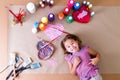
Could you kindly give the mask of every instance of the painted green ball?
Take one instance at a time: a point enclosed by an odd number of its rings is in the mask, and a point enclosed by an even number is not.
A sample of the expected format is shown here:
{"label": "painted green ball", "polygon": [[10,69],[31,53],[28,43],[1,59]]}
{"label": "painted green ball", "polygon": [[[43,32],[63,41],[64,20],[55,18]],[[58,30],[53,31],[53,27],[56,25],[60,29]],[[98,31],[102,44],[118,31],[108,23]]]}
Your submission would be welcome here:
{"label": "painted green ball", "polygon": [[67,23],[72,23],[73,21],[73,17],[70,15],[69,14],[66,18]]}

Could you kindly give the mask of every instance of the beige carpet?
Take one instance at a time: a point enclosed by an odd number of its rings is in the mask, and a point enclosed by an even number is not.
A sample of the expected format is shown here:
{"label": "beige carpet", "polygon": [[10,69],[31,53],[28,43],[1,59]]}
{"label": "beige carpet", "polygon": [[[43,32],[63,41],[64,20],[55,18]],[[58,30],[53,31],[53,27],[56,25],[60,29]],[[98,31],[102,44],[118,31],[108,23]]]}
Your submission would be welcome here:
{"label": "beige carpet", "polygon": [[[37,52],[36,45],[39,40],[35,37],[38,36],[39,36],[46,40],[50,40],[43,31],[36,34],[34,34],[32,33],[33,23],[36,21],[40,21],[41,17],[46,16],[51,12],[53,12],[56,16],[55,15],[56,18],[54,22],[51,23],[54,24],[58,23],[63,25],[65,29],[65,31],[78,35],[83,41],[83,44],[87,44],[88,45],[94,49],[98,51],[99,51],[102,56],[102,58],[99,65],[101,73],[118,73],[120,72],[119,67],[120,67],[120,63],[116,63],[116,60],[113,59],[119,59],[120,53],[119,55],[120,49],[118,49],[120,46],[120,27],[119,29],[120,21],[120,7],[107,7],[97,6],[93,7],[93,11],[97,12],[96,13],[93,17],[90,22],[86,24],[78,23],[74,21],[73,23],[69,24],[64,20],[61,21],[57,19],[57,14],[58,12],[63,10],[64,6],[54,6],[51,8],[48,7],[48,6],[43,9],[39,9],[33,14],[28,14],[25,18],[24,23],[23,21],[23,26],[18,25],[20,24],[14,25],[12,23],[12,17],[13,17],[10,13],[9,16],[9,26],[8,31],[9,37],[8,44],[8,53],[12,52],[16,52],[24,59],[28,58],[26,57],[30,57],[32,58],[34,62],[40,62],[42,66],[41,68],[34,70],[27,70],[24,72],[29,73],[67,73],[69,72],[68,67],[64,59],[64,55],[60,45],[61,39],[62,39],[64,35],[63,33],[62,37],[53,42],[53,43],[55,47],[55,52],[52,57],[48,60],[44,61],[43,60],[39,60],[37,56]],[[20,9],[18,8],[25,8],[25,6],[12,6],[9,8],[15,12],[16,12]]]}

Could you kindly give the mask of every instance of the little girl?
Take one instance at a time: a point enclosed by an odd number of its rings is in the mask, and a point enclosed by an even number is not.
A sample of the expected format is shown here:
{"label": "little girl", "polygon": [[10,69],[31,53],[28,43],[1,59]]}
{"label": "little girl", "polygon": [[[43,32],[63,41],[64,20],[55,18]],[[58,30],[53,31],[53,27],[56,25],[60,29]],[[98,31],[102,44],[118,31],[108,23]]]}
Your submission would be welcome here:
{"label": "little girl", "polygon": [[98,68],[96,65],[98,62],[100,58],[100,54],[94,50],[87,46],[82,46],[82,41],[79,39],[80,38],[72,34],[69,34],[62,40],[61,45],[62,47],[65,52],[65,58],[69,66],[70,72],[71,74],[75,74],[75,75],[79,76],[80,80],[102,80],[102,78],[99,73]]}

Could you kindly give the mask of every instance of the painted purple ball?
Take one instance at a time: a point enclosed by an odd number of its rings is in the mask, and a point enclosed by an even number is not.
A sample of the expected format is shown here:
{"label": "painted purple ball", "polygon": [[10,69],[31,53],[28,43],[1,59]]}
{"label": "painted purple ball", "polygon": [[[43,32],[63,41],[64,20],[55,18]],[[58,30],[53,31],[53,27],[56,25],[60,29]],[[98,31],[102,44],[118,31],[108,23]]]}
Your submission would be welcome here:
{"label": "painted purple ball", "polygon": [[48,16],[48,20],[52,22],[53,20],[54,22],[55,15],[52,13],[51,12]]}

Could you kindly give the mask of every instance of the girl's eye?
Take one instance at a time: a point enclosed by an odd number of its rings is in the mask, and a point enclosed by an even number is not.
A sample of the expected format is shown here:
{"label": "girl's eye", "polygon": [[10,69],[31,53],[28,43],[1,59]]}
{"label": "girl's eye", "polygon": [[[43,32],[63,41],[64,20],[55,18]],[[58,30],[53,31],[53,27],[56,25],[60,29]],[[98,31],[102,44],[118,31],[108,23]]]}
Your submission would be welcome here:
{"label": "girl's eye", "polygon": [[67,48],[70,48],[70,46],[67,46]]}

